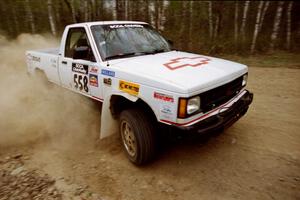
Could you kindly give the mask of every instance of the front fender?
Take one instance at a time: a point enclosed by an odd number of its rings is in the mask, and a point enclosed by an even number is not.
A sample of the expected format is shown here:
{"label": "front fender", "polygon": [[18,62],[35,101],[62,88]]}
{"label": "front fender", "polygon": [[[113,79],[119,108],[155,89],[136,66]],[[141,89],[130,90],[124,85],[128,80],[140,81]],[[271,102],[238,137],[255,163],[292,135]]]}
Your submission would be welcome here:
{"label": "front fender", "polygon": [[108,94],[104,97],[101,114],[101,124],[100,135],[100,139],[110,136],[118,132],[118,120],[113,117],[110,108],[110,99],[111,99],[113,95],[120,96],[121,96],[127,99],[132,102],[136,102],[138,99],[138,97],[130,95],[130,94],[118,92],[113,92]]}

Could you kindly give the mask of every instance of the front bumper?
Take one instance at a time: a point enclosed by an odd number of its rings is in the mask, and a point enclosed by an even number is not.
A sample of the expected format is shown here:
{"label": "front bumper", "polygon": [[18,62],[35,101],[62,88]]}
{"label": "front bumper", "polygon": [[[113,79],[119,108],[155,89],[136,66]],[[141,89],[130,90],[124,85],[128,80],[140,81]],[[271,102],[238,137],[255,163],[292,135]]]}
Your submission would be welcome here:
{"label": "front bumper", "polygon": [[190,126],[184,127],[176,127],[183,130],[185,130],[200,133],[205,133],[218,130],[223,129],[230,126],[244,115],[247,111],[249,107],[253,100],[253,94],[248,91],[246,91],[246,92],[238,101],[233,104],[228,108],[225,108],[228,110],[219,113],[219,114],[214,115],[199,122]]}

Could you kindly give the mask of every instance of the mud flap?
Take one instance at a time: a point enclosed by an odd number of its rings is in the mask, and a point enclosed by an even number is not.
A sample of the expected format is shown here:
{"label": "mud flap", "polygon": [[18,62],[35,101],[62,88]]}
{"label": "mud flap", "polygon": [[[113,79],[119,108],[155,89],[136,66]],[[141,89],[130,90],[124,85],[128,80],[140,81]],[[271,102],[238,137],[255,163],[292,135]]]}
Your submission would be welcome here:
{"label": "mud flap", "polygon": [[100,139],[102,139],[117,133],[118,131],[118,120],[114,119],[112,116],[110,109],[110,96],[108,96],[104,101],[102,106],[101,119]]}

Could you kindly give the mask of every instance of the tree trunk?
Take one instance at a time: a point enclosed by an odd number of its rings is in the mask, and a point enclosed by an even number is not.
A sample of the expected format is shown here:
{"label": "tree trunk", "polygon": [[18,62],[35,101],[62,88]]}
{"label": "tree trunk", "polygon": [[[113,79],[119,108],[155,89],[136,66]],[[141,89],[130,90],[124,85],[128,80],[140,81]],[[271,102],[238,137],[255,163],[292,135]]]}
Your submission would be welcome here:
{"label": "tree trunk", "polygon": [[238,9],[239,11],[238,5],[238,1],[235,1],[235,8],[234,23],[234,41],[236,46],[238,39],[238,12],[239,14]]}
{"label": "tree trunk", "polygon": [[208,16],[209,20],[208,18],[209,26],[209,37],[212,41],[213,35],[213,26],[212,11],[212,1],[208,1]]}
{"label": "tree trunk", "polygon": [[247,21],[247,17],[249,5],[250,1],[245,1],[243,13],[242,22],[241,26],[240,33],[242,39],[242,43],[246,42],[245,41],[245,29]]}
{"label": "tree trunk", "polygon": [[145,3],[145,15],[144,13],[145,17],[145,21],[149,23],[150,23],[149,10],[149,0],[146,0]]}
{"label": "tree trunk", "polygon": [[71,13],[73,22],[74,23],[78,22],[79,20],[76,14],[74,3],[74,0],[64,0],[64,1],[66,4],[68,8]]}
{"label": "tree trunk", "polygon": [[149,1],[149,18],[150,24],[156,28],[155,25],[155,3],[153,1]]}
{"label": "tree trunk", "polygon": [[97,15],[96,8],[96,1],[95,0],[91,0],[91,5],[90,3],[91,9],[90,8],[91,12],[91,19],[92,21],[96,19]]}
{"label": "tree trunk", "polygon": [[165,17],[166,11],[166,9],[169,4],[169,2],[165,0],[161,1],[159,1],[159,6],[158,13],[159,11],[158,17],[159,21],[158,19],[158,25],[159,29],[157,30],[163,31],[165,29],[166,15]]}
{"label": "tree trunk", "polygon": [[193,40],[192,42],[193,25],[193,1],[190,1],[189,4],[189,28],[188,32],[189,36],[188,45],[188,50],[191,51],[192,49],[192,44]]}
{"label": "tree trunk", "polygon": [[85,22],[89,21],[89,11],[88,0],[84,0],[84,10],[83,8],[84,12],[84,18]]}
{"label": "tree trunk", "polygon": [[[178,31],[179,35],[177,43],[178,44],[178,48],[183,50],[187,48],[186,37],[185,32],[186,34],[186,26],[187,22],[186,17],[186,12],[179,12],[177,16],[178,16],[178,27],[179,27]],[[186,4],[188,2],[184,1],[180,1],[177,3],[181,3],[178,5],[183,9],[181,10],[185,10],[187,9]]]}
{"label": "tree trunk", "polygon": [[116,6],[117,10],[116,8],[117,14],[117,19],[120,20],[124,20],[125,18],[125,8],[126,10],[125,5],[125,1],[121,0],[116,0]]}
{"label": "tree trunk", "polygon": [[112,12],[112,16],[113,20],[117,20],[118,16],[117,12],[118,10],[118,2],[116,1],[114,1],[114,7]]}
{"label": "tree trunk", "polygon": [[287,7],[286,13],[287,17],[287,26],[286,41],[286,49],[289,50],[290,50],[291,38],[291,12],[293,4],[293,1],[290,1]]}
{"label": "tree trunk", "polygon": [[130,6],[130,2],[129,1],[125,1],[124,4],[124,19],[127,20],[131,20],[132,18],[131,19],[132,16],[129,17],[129,11],[130,7],[128,6]]}
{"label": "tree trunk", "polygon": [[[103,15],[104,11],[103,13],[104,9],[103,11],[103,1],[96,1],[96,19],[98,20],[103,19],[104,16]],[[115,10],[114,7],[113,10]]]}
{"label": "tree trunk", "polygon": [[10,6],[12,9],[13,20],[15,29],[14,35],[15,33],[16,35],[19,34],[19,23],[17,17],[17,12],[13,2],[9,2],[11,3],[11,6]]}
{"label": "tree trunk", "polygon": [[264,5],[263,11],[261,17],[259,25],[258,34],[260,32],[262,27],[265,15],[270,3],[269,1],[266,1]]}
{"label": "tree trunk", "polygon": [[[57,5],[56,9],[54,5],[53,9],[55,14],[56,22],[56,28],[57,26],[59,31],[60,30],[59,27],[61,27],[61,23],[62,19],[61,18],[61,14],[64,13],[63,8],[62,0],[61,2],[60,0],[57,4]],[[55,1],[54,4],[55,6]]]}
{"label": "tree trunk", "polygon": [[34,17],[31,9],[31,5],[29,1],[30,0],[25,0],[25,8],[28,18],[29,24],[30,22],[31,31],[33,34],[36,33],[36,29],[34,21]]}
{"label": "tree trunk", "polygon": [[271,36],[270,49],[271,53],[274,49],[277,38],[280,27],[281,18],[283,5],[284,3],[284,1],[279,1],[278,4],[277,9],[274,20],[273,29]]}
{"label": "tree trunk", "polygon": [[156,0],[155,1],[155,5],[154,3],[155,9],[154,8],[155,12],[154,15],[155,13],[155,28],[158,30],[160,30],[160,23],[159,22],[160,18],[159,20],[160,8],[160,2]]}
{"label": "tree trunk", "polygon": [[265,1],[260,1],[258,7],[256,18],[256,21],[254,31],[253,37],[251,45],[251,54],[253,54],[255,49],[257,36],[258,34],[259,27],[261,16],[262,9],[264,2]]}
{"label": "tree trunk", "polygon": [[53,11],[53,7],[52,0],[48,0],[47,2],[48,6],[47,4],[48,8],[48,16],[50,25],[51,31],[54,36],[57,36],[57,33],[55,21],[55,16]]}
{"label": "tree trunk", "polygon": [[214,26],[213,40],[214,40],[218,37],[219,29],[220,25],[219,27],[220,23],[220,16],[219,12],[216,16],[215,27]]}

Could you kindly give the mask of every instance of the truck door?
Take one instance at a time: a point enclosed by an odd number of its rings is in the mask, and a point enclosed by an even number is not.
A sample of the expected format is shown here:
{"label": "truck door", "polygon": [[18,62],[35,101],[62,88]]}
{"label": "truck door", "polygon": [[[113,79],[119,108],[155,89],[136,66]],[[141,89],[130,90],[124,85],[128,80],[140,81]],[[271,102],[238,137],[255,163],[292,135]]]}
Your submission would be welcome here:
{"label": "truck door", "polygon": [[63,86],[81,93],[85,95],[91,96],[91,91],[93,91],[92,93],[99,88],[98,81],[98,69],[97,64],[95,60],[94,54],[90,44],[89,39],[84,28],[82,26],[77,28],[70,28],[67,35],[65,47],[64,55],[61,56],[59,67],[59,72],[62,86]]}

